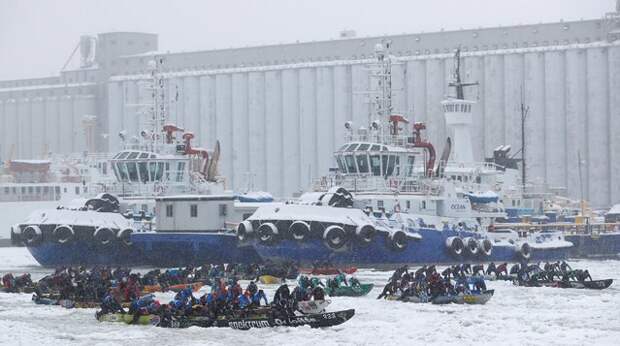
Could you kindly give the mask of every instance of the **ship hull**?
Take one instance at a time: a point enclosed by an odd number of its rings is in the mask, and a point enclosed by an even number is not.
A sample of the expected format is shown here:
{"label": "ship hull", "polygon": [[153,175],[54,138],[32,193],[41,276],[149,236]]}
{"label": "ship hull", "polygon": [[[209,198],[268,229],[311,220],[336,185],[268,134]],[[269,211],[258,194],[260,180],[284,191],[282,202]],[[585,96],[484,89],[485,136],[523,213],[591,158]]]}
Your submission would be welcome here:
{"label": "ship hull", "polygon": [[579,258],[602,257],[615,257],[620,256],[620,233],[616,232],[611,233],[589,234],[566,235],[565,238],[574,244],[574,246],[571,250],[570,255],[572,257]]}
{"label": "ship hull", "polygon": [[84,265],[84,266],[105,265],[115,265],[134,266],[146,264],[145,258],[139,249],[133,246],[127,246],[119,244],[115,244],[108,246],[101,246],[93,241],[83,240],[77,240],[67,244],[60,244],[53,242],[44,242],[37,246],[31,246],[27,247],[29,251],[38,263],[47,267]]}
{"label": "ship hull", "polygon": [[[391,247],[386,236],[377,236],[373,242],[367,245],[362,245],[358,242],[352,241],[343,249],[336,251],[330,250],[321,239],[313,239],[302,242],[291,240],[283,240],[273,245],[263,245],[256,241],[252,241],[258,253],[264,260],[281,261],[298,261],[303,265],[310,265],[317,261],[328,262],[335,265],[352,265],[377,268],[392,268],[397,265],[408,264],[446,264],[496,262],[516,262],[525,260],[519,253],[514,245],[508,244],[494,246],[490,255],[477,254],[473,256],[465,251],[460,255],[454,255],[446,246],[446,238],[453,236],[477,236],[473,234],[459,233],[452,231],[422,230],[418,233],[423,237],[419,240],[409,239],[407,247],[403,250],[395,250]],[[546,261],[567,259],[569,247],[548,248],[542,249],[533,247],[529,261]]]}
{"label": "ship hull", "polygon": [[230,233],[212,232],[157,232],[135,233],[131,236],[133,246],[138,248],[144,255],[148,265],[165,267],[228,263],[258,263],[262,260],[251,246],[240,247],[236,236]]}

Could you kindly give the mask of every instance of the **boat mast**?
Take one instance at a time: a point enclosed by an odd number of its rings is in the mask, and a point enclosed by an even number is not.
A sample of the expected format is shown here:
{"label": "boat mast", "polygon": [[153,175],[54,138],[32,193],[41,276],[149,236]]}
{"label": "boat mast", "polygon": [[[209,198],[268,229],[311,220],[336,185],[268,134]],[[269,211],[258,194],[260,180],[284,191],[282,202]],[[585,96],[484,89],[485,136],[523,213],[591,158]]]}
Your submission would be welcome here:
{"label": "boat mast", "polygon": [[521,87],[521,97],[520,110],[521,132],[521,153],[522,161],[521,170],[523,191],[525,191],[526,183],[526,155],[525,157],[526,152],[525,131],[525,126],[527,118],[529,111],[529,106],[525,106],[523,91],[523,87]]}
{"label": "boat mast", "polygon": [[[374,75],[377,79],[378,88],[379,95],[375,97],[375,102],[376,112],[382,122],[388,122],[389,118],[393,111],[392,98],[392,59],[390,54],[391,44],[391,40],[384,40],[375,46],[375,53],[377,58],[378,70]],[[380,128],[382,139],[385,135],[383,127]],[[369,123],[371,123],[373,119],[369,119]]]}
{"label": "boat mast", "polygon": [[449,87],[454,87],[456,91],[456,99],[460,100],[464,100],[464,87],[475,86],[479,84],[478,82],[470,83],[463,83],[461,78],[460,71],[460,64],[461,60],[460,53],[460,48],[457,48],[455,52],[454,61],[455,64],[454,69],[453,81],[449,83]]}

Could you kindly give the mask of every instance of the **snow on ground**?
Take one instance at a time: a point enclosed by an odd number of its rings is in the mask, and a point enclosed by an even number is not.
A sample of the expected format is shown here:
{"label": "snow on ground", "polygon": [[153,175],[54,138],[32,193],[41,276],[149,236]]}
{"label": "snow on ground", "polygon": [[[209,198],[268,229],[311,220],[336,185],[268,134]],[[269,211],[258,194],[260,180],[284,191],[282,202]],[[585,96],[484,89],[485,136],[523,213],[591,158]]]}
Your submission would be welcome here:
{"label": "snow on ground", "polygon": [[[613,345],[620,339],[620,314],[617,309],[620,298],[620,261],[571,261],[574,268],[588,268],[594,278],[613,278],[617,281],[609,289],[601,291],[514,287],[510,282],[488,282],[489,288],[496,290],[493,299],[485,306],[450,305],[444,306],[395,302],[375,299],[391,273],[382,271],[362,270],[355,274],[363,282],[374,282],[377,286],[369,296],[358,298],[333,298],[329,310],[356,308],[356,314],[350,321],[334,328],[316,330],[305,327],[297,328],[258,329],[247,331],[224,329],[205,329],[194,327],[182,330],[97,322],[94,317],[95,309],[79,309],[69,310],[54,306],[39,306],[31,302],[28,294],[0,294],[0,344],[21,345],[113,345],[126,344],[143,345],[147,344],[170,345],[254,345],[267,344],[308,345],[390,345],[435,344],[482,345],[491,344],[514,345],[579,345],[584,344]],[[35,279],[50,271],[37,266],[24,248],[0,248],[0,273],[30,271]],[[263,285],[271,298],[276,285]],[[172,298],[171,294],[158,294],[163,302]]]}

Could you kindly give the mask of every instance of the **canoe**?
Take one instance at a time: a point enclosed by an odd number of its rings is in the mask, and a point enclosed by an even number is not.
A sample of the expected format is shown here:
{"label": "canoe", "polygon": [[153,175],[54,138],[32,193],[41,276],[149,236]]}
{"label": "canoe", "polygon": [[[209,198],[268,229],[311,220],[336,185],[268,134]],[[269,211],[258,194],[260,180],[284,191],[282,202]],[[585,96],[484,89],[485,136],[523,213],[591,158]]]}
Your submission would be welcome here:
{"label": "canoe", "polygon": [[327,287],[325,289],[325,293],[333,297],[338,296],[346,296],[353,297],[364,296],[368,294],[373,288],[375,284],[362,284],[358,286],[341,286],[335,289]]}
{"label": "canoe", "polygon": [[490,300],[494,294],[494,290],[486,290],[480,293],[460,294],[453,298],[453,302],[459,304],[480,304],[480,305],[484,304]]}
{"label": "canoe", "polygon": [[342,272],[342,273],[351,274],[355,273],[357,271],[357,267],[346,267],[344,268],[310,268],[300,269],[300,272],[304,274],[313,275],[336,275]]}
{"label": "canoe", "polygon": [[344,323],[353,317],[355,313],[353,309],[300,316],[291,316],[284,318],[265,317],[255,318],[243,318],[225,319],[227,318],[213,320],[203,317],[189,317],[176,320],[164,321],[160,323],[160,327],[179,328],[186,328],[191,326],[229,328],[243,330],[258,328],[289,327],[309,326],[312,328],[322,328],[335,326]]}
{"label": "canoe", "polygon": [[527,281],[525,282],[513,281],[516,285],[528,287],[552,287],[563,288],[586,289],[590,289],[601,290],[610,287],[613,282],[613,279],[606,279],[602,280],[582,281],[567,281],[569,282],[561,281],[537,281],[531,282]]}
{"label": "canoe", "polygon": [[[306,315],[300,316],[290,316],[286,318],[276,318],[263,316],[259,316],[250,318],[218,318],[214,320],[207,317],[197,316],[183,317],[171,320],[162,320],[158,315],[148,315],[140,316],[136,324],[143,325],[152,325],[169,328],[185,328],[193,326],[202,327],[213,327],[228,328],[246,330],[253,328],[289,327],[308,326],[314,328],[329,327],[341,324],[347,321],[353,317],[355,313],[354,309],[340,311]],[[133,320],[133,315],[116,313],[114,314],[96,315],[97,320],[101,322],[121,322],[129,324]]]}
{"label": "canoe", "polygon": [[[134,317],[132,314],[113,313],[113,314],[96,315],[97,320],[101,322],[108,322],[125,323],[130,324]],[[143,315],[138,318],[138,321],[134,324],[141,325],[159,325],[161,318],[157,315]]]}
{"label": "canoe", "polygon": [[282,283],[282,279],[281,278],[270,275],[261,275],[259,278],[260,283],[265,284],[278,284]]}
{"label": "canoe", "polygon": [[[178,292],[186,288],[191,287],[194,292],[198,291],[204,286],[204,282],[196,282],[189,284],[181,284],[173,285],[166,287],[166,290],[176,292]],[[162,286],[158,285],[146,285],[142,287],[142,292],[143,294],[159,292],[162,291]]]}

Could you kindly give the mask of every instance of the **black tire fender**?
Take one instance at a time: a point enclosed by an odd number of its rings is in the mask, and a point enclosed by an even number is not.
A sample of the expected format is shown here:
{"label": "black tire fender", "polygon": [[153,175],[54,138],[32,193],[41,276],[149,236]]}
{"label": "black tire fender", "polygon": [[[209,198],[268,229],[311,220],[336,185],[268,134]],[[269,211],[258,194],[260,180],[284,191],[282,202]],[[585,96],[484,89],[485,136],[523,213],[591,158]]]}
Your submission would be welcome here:
{"label": "black tire fender", "polygon": [[99,227],[94,231],[93,236],[93,237],[96,241],[98,245],[107,246],[112,244],[116,237],[115,233],[110,229],[106,227]]}
{"label": "black tire fender", "polygon": [[75,238],[75,233],[72,227],[68,225],[64,224],[65,225],[59,225],[55,228],[53,232],[53,236],[55,241],[60,244],[64,244],[68,243]]}
{"label": "black tire fender", "polygon": [[364,244],[371,244],[374,239],[376,232],[376,231],[375,227],[369,224],[365,224],[367,225],[362,225],[357,227],[355,232],[358,240]]}
{"label": "black tire fender", "polygon": [[271,244],[275,242],[278,235],[278,230],[275,224],[269,222],[261,224],[258,228],[257,232],[259,239],[259,241],[264,244]]}
{"label": "black tire fender", "polygon": [[247,220],[245,220],[238,224],[236,231],[237,237],[240,241],[244,241],[245,240],[253,233],[253,226],[251,222]]}
{"label": "black tire fender", "polygon": [[337,225],[331,225],[324,230],[323,237],[324,241],[327,247],[333,250],[339,250],[347,244],[348,240],[347,234],[343,228]]}
{"label": "black tire fender", "polygon": [[460,256],[463,254],[464,248],[464,244],[461,238],[456,236],[451,236],[446,239],[446,245],[451,254],[456,256]]}
{"label": "black tire fender", "polygon": [[304,241],[308,236],[310,233],[310,226],[307,222],[303,221],[296,221],[291,224],[289,228],[289,232],[291,236],[294,240],[300,241]]}
{"label": "black tire fender", "polygon": [[26,227],[25,227],[21,234],[22,241],[28,246],[35,246],[39,244],[42,240],[43,236],[39,226],[35,225],[31,225]]}

